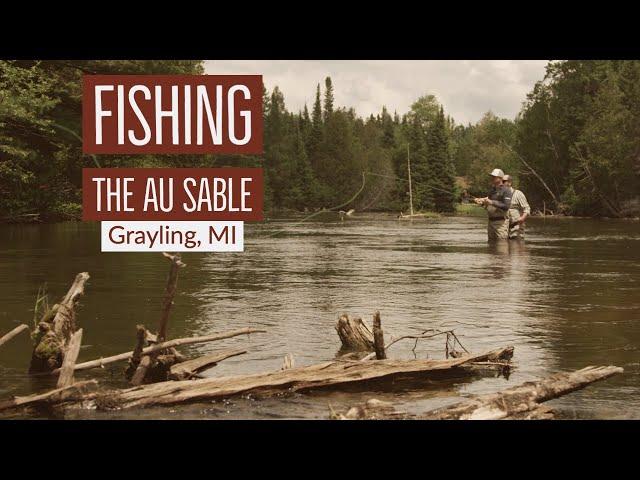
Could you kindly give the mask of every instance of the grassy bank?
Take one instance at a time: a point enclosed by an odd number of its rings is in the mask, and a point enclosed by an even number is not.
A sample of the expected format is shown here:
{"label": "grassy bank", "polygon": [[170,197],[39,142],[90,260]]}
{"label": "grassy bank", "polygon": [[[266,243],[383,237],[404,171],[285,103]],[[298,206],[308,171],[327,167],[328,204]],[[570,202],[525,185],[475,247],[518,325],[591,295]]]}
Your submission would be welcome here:
{"label": "grassy bank", "polygon": [[481,207],[477,205],[473,204],[456,204],[456,215],[463,216],[486,217],[486,211]]}

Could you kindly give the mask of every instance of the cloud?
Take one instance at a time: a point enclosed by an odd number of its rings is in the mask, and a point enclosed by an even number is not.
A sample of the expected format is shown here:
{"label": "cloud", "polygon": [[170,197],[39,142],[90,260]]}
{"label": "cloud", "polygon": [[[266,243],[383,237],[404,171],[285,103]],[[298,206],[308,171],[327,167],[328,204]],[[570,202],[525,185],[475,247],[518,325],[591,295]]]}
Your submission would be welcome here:
{"label": "cloud", "polygon": [[458,123],[476,122],[489,110],[502,117],[514,118],[534,84],[544,76],[546,60],[430,60],[360,60],[315,60],[311,61],[295,60],[209,60],[204,63],[207,74],[262,74],[268,90],[277,85],[284,94],[287,108],[292,111],[301,110],[306,102],[310,109],[315,97],[316,86],[319,82],[324,91],[324,77],[331,76],[334,86],[336,106],[354,107],[357,113],[362,116],[379,113],[384,105],[391,112],[405,113],[419,96],[433,93]]}

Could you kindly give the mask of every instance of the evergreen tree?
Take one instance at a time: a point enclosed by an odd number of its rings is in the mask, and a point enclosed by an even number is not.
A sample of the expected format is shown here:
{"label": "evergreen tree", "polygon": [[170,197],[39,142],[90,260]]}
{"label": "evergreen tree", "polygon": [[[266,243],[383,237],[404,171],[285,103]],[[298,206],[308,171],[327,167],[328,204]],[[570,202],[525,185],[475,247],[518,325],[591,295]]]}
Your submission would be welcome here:
{"label": "evergreen tree", "polygon": [[326,77],[325,82],[325,87],[324,110],[324,118],[325,124],[333,113],[334,105],[334,97],[332,81],[330,77]]}
{"label": "evergreen tree", "polygon": [[[408,154],[410,159],[414,211],[420,211],[433,210],[434,206],[434,201],[432,185],[432,180],[433,176],[428,158],[428,154],[425,135],[419,118],[413,117],[411,121],[407,123],[407,127],[408,153],[405,148],[405,165],[403,178],[408,179],[408,174],[406,163],[406,155]],[[407,182],[406,198],[407,206],[409,198]]]}
{"label": "evergreen tree", "polygon": [[444,115],[443,107],[441,106],[438,114],[428,130],[427,143],[428,161],[430,165],[430,171],[433,176],[429,181],[433,190],[432,194],[434,209],[439,212],[450,212],[454,211],[455,207],[454,203],[455,199],[455,179],[452,162],[449,153],[449,146],[447,128],[447,122]]}

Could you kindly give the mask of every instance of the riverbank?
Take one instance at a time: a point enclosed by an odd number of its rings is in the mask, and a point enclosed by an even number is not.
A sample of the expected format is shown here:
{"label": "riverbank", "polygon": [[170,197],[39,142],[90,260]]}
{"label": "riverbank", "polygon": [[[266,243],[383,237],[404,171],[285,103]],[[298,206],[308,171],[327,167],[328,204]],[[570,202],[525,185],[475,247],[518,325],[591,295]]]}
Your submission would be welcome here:
{"label": "riverbank", "polygon": [[[0,218],[0,225],[17,224],[51,224],[72,221],[80,222],[82,218],[81,205],[64,213],[49,214],[27,213]],[[415,217],[428,218],[439,218],[449,216],[456,216],[486,218],[486,210],[472,203],[461,204],[456,204],[455,212],[449,214],[432,211],[420,211],[414,212]],[[274,209],[265,211],[264,216],[266,221],[274,218],[308,216],[314,215],[314,217],[321,215],[334,216],[339,217],[339,212],[331,210],[310,212],[288,209]],[[551,219],[587,219],[610,220],[640,221],[640,217],[594,217],[563,215],[543,215],[538,212],[530,216]],[[368,214],[394,214],[400,216],[397,212],[389,210],[369,210],[365,211],[355,211],[355,215]],[[407,213],[403,212],[405,218],[411,218]]]}

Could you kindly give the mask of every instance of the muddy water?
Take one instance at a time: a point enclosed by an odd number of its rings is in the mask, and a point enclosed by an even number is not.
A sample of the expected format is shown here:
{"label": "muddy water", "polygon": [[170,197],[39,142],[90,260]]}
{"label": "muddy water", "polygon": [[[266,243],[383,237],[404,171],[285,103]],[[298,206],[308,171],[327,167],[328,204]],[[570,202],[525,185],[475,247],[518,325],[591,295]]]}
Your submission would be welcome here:
{"label": "muddy water", "polygon": [[[513,344],[516,368],[509,377],[443,380],[405,389],[285,395],[274,399],[242,398],[221,402],[124,412],[80,412],[68,415],[83,418],[327,418],[329,403],[335,410],[372,397],[394,401],[402,409],[415,412],[449,403],[471,393],[490,392],[552,373],[591,365],[612,364],[626,368],[624,374],[552,402],[565,418],[640,418],[640,223],[631,221],[537,218],[530,220],[526,245],[487,246],[483,219],[464,217],[400,221],[389,215],[362,214],[343,222],[333,216],[302,224],[292,217],[248,226],[244,254],[184,254],[188,267],[181,272],[179,291],[171,317],[169,337],[200,335],[248,326],[265,328],[269,333],[185,348],[186,352],[204,353],[225,347],[247,347],[250,353],[227,360],[205,373],[210,376],[278,370],[286,353],[292,353],[298,366],[334,358],[340,344],[332,325],[342,311],[368,319],[379,309],[387,332],[396,336],[430,328],[454,328],[467,349],[477,352]],[[85,331],[80,361],[119,353],[133,348],[136,323],[156,326],[167,266],[158,254],[100,253],[98,225],[69,223],[57,225],[0,226],[0,333],[22,322],[32,323],[34,301],[39,287],[46,283],[53,301],[64,294],[77,271],[90,271],[91,277],[78,317]],[[28,336],[23,334],[0,349],[0,397],[35,392],[51,386],[46,381],[25,376],[31,352]],[[410,342],[399,342],[390,351],[390,356],[444,358],[443,338],[421,342],[414,353]],[[95,376],[105,383],[123,387],[120,363],[110,368],[79,374],[80,379]]]}

